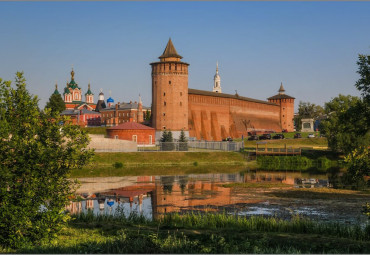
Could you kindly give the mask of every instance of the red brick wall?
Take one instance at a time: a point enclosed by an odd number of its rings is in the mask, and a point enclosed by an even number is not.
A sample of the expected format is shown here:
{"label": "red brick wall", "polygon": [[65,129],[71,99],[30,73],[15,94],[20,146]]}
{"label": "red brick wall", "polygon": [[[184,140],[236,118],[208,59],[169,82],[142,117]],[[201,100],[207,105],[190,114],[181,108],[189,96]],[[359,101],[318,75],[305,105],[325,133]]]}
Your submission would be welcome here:
{"label": "red brick wall", "polygon": [[155,144],[155,130],[153,129],[132,130],[127,130],[111,129],[107,129],[107,134],[109,138],[113,138],[113,140],[117,134],[118,138],[119,139],[124,140],[128,140],[133,141],[133,135],[137,135],[137,141],[138,145],[142,144],[149,145],[150,143],[150,139],[149,137],[151,134],[152,138],[152,144]]}
{"label": "red brick wall", "polygon": [[240,138],[242,135],[247,136],[248,132],[255,132],[259,133],[275,131],[276,132],[281,132],[280,119],[280,106],[241,100],[232,98],[227,98],[199,95],[193,94],[189,94],[189,136],[199,139],[219,141],[227,137]]}

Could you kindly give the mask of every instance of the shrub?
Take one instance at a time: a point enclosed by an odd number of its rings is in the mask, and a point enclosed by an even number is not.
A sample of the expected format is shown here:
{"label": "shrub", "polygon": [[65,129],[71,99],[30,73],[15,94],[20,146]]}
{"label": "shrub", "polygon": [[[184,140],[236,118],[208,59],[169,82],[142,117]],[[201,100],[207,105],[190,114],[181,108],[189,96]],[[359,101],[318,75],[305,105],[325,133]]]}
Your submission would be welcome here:
{"label": "shrub", "polygon": [[123,168],[124,164],[121,162],[116,162],[113,164],[114,168],[118,169],[119,168]]}
{"label": "shrub", "polygon": [[[10,247],[21,247],[32,243],[37,244],[44,240],[51,240],[69,218],[64,212],[65,205],[69,202],[68,198],[72,196],[76,182],[69,178],[70,168],[80,168],[90,160],[93,154],[93,150],[85,150],[90,138],[79,126],[69,124],[67,118],[61,117],[55,112],[51,112],[49,108],[42,112],[39,111],[37,97],[31,95],[27,90],[23,73],[19,72],[16,75],[16,89],[11,88],[11,82],[3,82],[0,78],[0,160],[1,164],[0,171],[0,243]],[[65,123],[62,127],[59,123]]]}

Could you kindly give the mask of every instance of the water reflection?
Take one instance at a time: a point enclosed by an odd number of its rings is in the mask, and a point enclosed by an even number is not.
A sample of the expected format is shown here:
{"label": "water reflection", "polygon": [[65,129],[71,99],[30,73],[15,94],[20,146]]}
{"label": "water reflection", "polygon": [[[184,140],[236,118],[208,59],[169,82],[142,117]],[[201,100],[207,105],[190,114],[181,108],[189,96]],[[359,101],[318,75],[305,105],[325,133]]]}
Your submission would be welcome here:
{"label": "water reflection", "polygon": [[[328,220],[332,219],[339,220],[341,216],[330,208],[330,204],[326,202],[315,204],[308,199],[296,199],[273,196],[264,189],[241,190],[236,188],[224,187],[223,184],[232,183],[264,183],[277,184],[281,183],[296,187],[315,188],[332,186],[327,175],[317,175],[303,174],[299,172],[280,172],[248,171],[243,173],[225,174],[207,174],[172,176],[152,176],[84,178],[79,179],[82,185],[78,191],[80,201],[72,201],[66,209],[72,213],[78,213],[92,210],[97,214],[112,214],[118,208],[127,216],[133,212],[143,215],[148,218],[160,218],[164,213],[195,211],[221,211],[241,215],[264,215],[269,216],[274,215],[284,218],[297,214]],[[342,215],[344,221],[348,220],[349,215]]]}

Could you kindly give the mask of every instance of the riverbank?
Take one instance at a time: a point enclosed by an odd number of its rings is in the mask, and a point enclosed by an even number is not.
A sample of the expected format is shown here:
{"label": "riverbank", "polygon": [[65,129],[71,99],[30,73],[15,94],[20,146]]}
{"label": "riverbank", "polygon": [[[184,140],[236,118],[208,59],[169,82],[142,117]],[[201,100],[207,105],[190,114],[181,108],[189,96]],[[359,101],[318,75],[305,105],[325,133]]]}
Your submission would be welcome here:
{"label": "riverbank", "polygon": [[370,253],[370,236],[367,229],[362,229],[358,226],[327,223],[320,223],[296,217],[291,220],[281,220],[274,218],[253,217],[248,218],[222,214],[217,215],[208,213],[203,215],[197,214],[180,215],[176,214],[168,215],[159,220],[147,220],[143,217],[133,216],[127,218],[121,215],[114,217],[105,215],[97,216],[90,214],[79,216],[65,227],[52,243],[38,245],[17,250],[0,249],[1,252],[32,253],[137,253],[222,253],[226,254],[247,253],[318,253]]}
{"label": "riverbank", "polygon": [[246,168],[256,168],[257,164],[256,161],[247,162],[244,154],[236,152],[134,152],[130,153],[96,153],[92,163],[81,169],[72,169],[71,177],[97,177],[112,176],[165,175],[169,175],[197,173],[232,173],[244,170]]}
{"label": "riverbank", "polygon": [[[257,143],[266,142],[268,148],[284,148],[284,146],[295,148],[304,148],[319,149],[323,150],[328,148],[328,143],[326,138],[302,138],[296,139],[290,138],[292,139],[282,139],[277,140],[271,139],[272,140],[255,141],[251,141],[245,140],[244,145],[248,148],[256,148]],[[261,149],[265,145],[260,145]]]}

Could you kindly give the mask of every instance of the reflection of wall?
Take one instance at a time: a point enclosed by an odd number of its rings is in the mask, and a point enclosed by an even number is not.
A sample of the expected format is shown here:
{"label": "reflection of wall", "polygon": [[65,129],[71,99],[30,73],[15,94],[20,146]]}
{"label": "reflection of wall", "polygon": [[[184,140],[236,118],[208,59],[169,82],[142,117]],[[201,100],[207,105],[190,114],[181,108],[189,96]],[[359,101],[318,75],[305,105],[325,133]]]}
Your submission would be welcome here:
{"label": "reflection of wall", "polygon": [[292,174],[289,174],[289,176],[284,173],[271,173],[265,172],[267,173],[261,172],[257,172],[256,174],[246,175],[245,174],[244,182],[268,182],[281,183],[294,185],[294,181],[295,179],[294,174],[292,177]]}
{"label": "reflection of wall", "polygon": [[183,211],[184,210],[191,210],[214,211],[218,210],[218,207],[231,206],[240,203],[255,203],[260,202],[260,200],[238,197],[233,188],[227,188],[220,186],[224,183],[216,182],[190,181],[185,185],[185,189],[180,186],[185,184],[173,183],[171,192],[164,190],[160,182],[156,182],[156,187],[152,197],[153,218],[157,218],[166,213]]}
{"label": "reflection of wall", "polygon": [[72,214],[81,213],[82,209],[82,205],[81,201],[76,202],[70,201],[70,204],[66,206],[66,210],[70,212]]}

